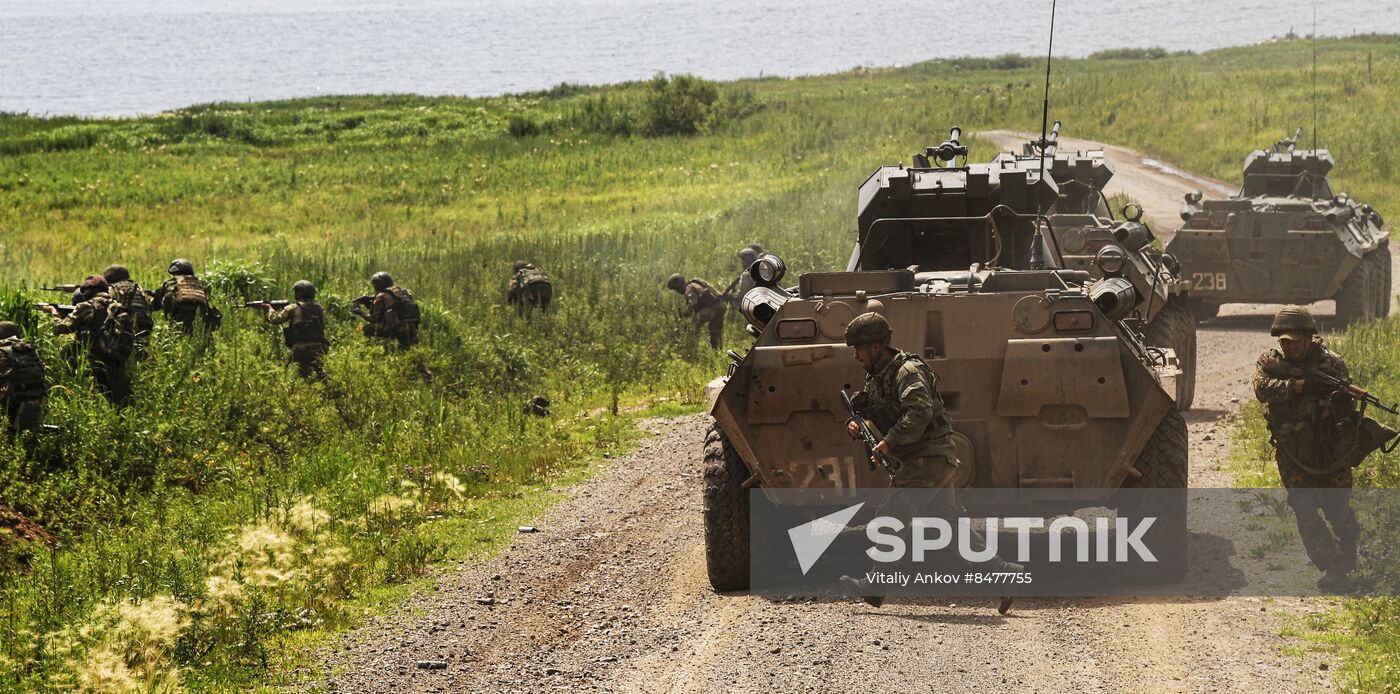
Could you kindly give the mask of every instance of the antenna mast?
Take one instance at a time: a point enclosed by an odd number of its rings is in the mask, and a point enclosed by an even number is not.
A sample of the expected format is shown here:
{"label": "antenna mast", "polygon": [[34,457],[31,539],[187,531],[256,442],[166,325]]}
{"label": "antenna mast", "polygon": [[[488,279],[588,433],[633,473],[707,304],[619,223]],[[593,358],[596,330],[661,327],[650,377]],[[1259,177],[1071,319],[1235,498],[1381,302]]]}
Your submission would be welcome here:
{"label": "antenna mast", "polygon": [[1032,269],[1044,269],[1046,263],[1041,225],[1043,218],[1040,208],[1041,192],[1045,179],[1045,156],[1050,144],[1048,138],[1048,96],[1050,88],[1051,70],[1051,63],[1053,52],[1054,21],[1056,12],[1057,0],[1052,0],[1049,45],[1047,51],[1046,73],[1042,117],[1042,132],[1038,145],[1040,157],[1039,168],[1039,178],[1036,183],[1035,209],[1036,221],[1030,252],[1029,263]]}
{"label": "antenna mast", "polygon": [[1317,62],[1316,39],[1317,39],[1316,6],[1315,1],[1312,8],[1313,12],[1313,23],[1311,40],[1312,46],[1312,100],[1313,104],[1312,143],[1312,148],[1316,153],[1317,147],[1317,90],[1316,86],[1317,66]]}

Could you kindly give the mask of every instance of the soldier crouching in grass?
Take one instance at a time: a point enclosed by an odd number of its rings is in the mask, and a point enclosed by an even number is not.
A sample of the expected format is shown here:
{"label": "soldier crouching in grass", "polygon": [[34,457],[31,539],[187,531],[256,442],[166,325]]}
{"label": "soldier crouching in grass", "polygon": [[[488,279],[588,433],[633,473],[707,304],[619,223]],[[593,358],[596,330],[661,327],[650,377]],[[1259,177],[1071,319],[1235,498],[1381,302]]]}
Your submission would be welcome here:
{"label": "soldier crouching in grass", "polygon": [[[862,391],[852,398],[852,403],[861,416],[869,420],[883,436],[871,454],[882,454],[893,462],[895,469],[891,485],[896,488],[917,488],[933,490],[936,515],[954,519],[964,513],[956,498],[954,484],[958,460],[952,436],[954,431],[937,386],[937,377],[920,357],[890,347],[892,328],[881,314],[870,312],[855,317],[846,327],[846,343],[855,349],[855,355],[867,372]],[[841,582],[851,591],[868,594],[863,599],[874,607],[882,606],[885,596],[868,596],[871,586],[862,580],[841,576]],[[1024,566],[993,556],[989,563],[990,571],[1016,573],[1024,571]],[[852,439],[860,437],[858,424],[853,420],[846,424]],[[1002,615],[1009,611],[1013,598],[1004,597],[998,609]],[[975,531],[971,539],[974,546],[985,546],[985,538]]]}
{"label": "soldier crouching in grass", "polygon": [[683,275],[673,274],[666,282],[667,288],[680,294],[685,298],[687,306],[680,313],[681,317],[690,317],[697,329],[702,325],[708,325],[710,346],[718,350],[722,337],[726,304],[720,294],[708,283],[698,278],[686,281]]}
{"label": "soldier crouching in grass", "polygon": [[316,287],[310,281],[300,280],[293,285],[294,302],[277,311],[268,303],[259,304],[265,311],[265,321],[275,325],[284,325],[284,342],[291,350],[291,361],[297,365],[299,373],[303,378],[324,378],[323,359],[327,351],[329,343],[325,336],[323,307],[315,301]]}
{"label": "soldier crouching in grass", "polygon": [[1342,358],[1325,347],[1312,314],[1302,306],[1288,306],[1277,312],[1270,334],[1280,339],[1278,346],[1265,352],[1257,361],[1253,386],[1257,399],[1263,403],[1282,485],[1287,489],[1288,504],[1293,509],[1303,545],[1311,562],[1326,573],[1317,583],[1324,590],[1344,588],[1347,575],[1356,567],[1360,526],[1349,501],[1354,478],[1348,462],[1334,460],[1324,434],[1339,416],[1351,412],[1352,398],[1334,384],[1306,374],[1308,368],[1346,382],[1349,373]]}

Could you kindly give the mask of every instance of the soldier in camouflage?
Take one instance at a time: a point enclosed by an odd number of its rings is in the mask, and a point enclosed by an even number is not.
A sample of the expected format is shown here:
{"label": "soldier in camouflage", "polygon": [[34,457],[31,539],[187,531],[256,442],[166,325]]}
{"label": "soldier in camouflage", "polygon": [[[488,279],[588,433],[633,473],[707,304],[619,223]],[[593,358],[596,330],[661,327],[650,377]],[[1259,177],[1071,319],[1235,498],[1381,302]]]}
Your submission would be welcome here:
{"label": "soldier in camouflage", "polygon": [[321,305],[315,301],[316,287],[310,281],[302,280],[294,283],[293,290],[295,302],[275,311],[270,304],[262,304],[266,321],[274,325],[285,325],[283,332],[284,342],[291,350],[290,360],[297,365],[299,373],[303,378],[324,378],[323,359],[328,349],[329,343],[325,336],[324,323],[325,313]]}
{"label": "soldier in camouflage", "polygon": [[708,326],[711,347],[715,349],[719,348],[723,331],[726,305],[720,294],[708,283],[700,279],[692,279],[687,282],[681,274],[674,274],[667,279],[666,287],[684,296],[688,306],[680,312],[682,317],[690,317],[697,329],[702,325]]}
{"label": "soldier in camouflage", "polygon": [[106,292],[113,300],[123,305],[130,315],[135,335],[135,351],[138,357],[144,356],[154,324],[152,313],[153,294],[145,290],[132,279],[127,268],[118,264],[113,264],[104,269],[101,276],[107,282],[108,288]]}
{"label": "soldier in camouflage", "polygon": [[368,322],[364,327],[364,335],[368,337],[390,338],[397,341],[399,350],[406,350],[418,343],[420,312],[412,295],[406,288],[397,286],[389,273],[380,271],[371,276],[371,284],[376,293],[370,303],[368,315],[362,314]]}
{"label": "soldier in camouflage", "polygon": [[[881,314],[870,312],[857,316],[847,325],[845,337],[867,374],[862,391],[851,398],[856,410],[873,425],[872,430],[882,437],[872,452],[884,454],[896,469],[891,486],[898,488],[919,488],[935,490],[931,509],[940,517],[955,518],[964,512],[955,495],[954,480],[959,462],[953,438],[954,429],[938,390],[938,378],[919,356],[890,347],[892,329]],[[991,571],[1020,573],[1025,567],[994,556],[987,564]],[[862,592],[869,592],[860,580],[843,577],[841,581]],[[852,439],[860,437],[856,421],[849,421],[847,427]],[[1005,615],[1011,605],[1011,597],[1003,598],[998,611]],[[883,596],[865,597],[867,603],[877,607],[883,603]],[[973,546],[984,546],[986,540],[974,531]]]}
{"label": "soldier in camouflage", "polygon": [[[113,404],[123,404],[130,399],[131,387],[127,374],[127,365],[137,340],[131,314],[108,294],[109,285],[102,276],[88,276],[80,285],[73,311],[53,325],[55,335],[74,334],[76,339],[72,347],[86,351],[88,362],[99,389]],[[45,309],[58,319],[58,310],[50,305]]]}
{"label": "soldier in camouflage", "polygon": [[1288,492],[1288,503],[1294,512],[1302,541],[1310,561],[1325,572],[1318,585],[1325,589],[1343,586],[1346,575],[1356,567],[1360,526],[1348,500],[1354,482],[1350,465],[1333,460],[1323,435],[1334,418],[1350,411],[1352,399],[1326,382],[1303,375],[1298,369],[1313,369],[1346,381],[1349,372],[1341,357],[1325,347],[1312,314],[1302,306],[1287,306],[1277,313],[1270,334],[1279,339],[1279,345],[1263,353],[1257,361],[1253,385],[1257,399],[1264,405],[1281,481]]}
{"label": "soldier in camouflage", "polygon": [[737,254],[741,270],[722,296],[729,301],[732,309],[731,315],[741,316],[742,300],[744,295],[757,285],[749,271],[754,262],[764,254],[763,246],[755,243],[740,249]]}
{"label": "soldier in camouflage", "polygon": [[552,285],[547,275],[532,263],[523,260],[515,262],[512,278],[508,285],[507,300],[516,307],[517,315],[525,315],[537,308],[542,312],[547,310],[552,299]]}
{"label": "soldier in camouflage", "polygon": [[38,430],[42,422],[42,413],[47,394],[47,384],[44,365],[33,343],[23,340],[19,326],[12,322],[0,322],[0,405],[7,416],[7,430],[12,433]]}
{"label": "soldier in camouflage", "polygon": [[223,315],[209,302],[209,286],[196,276],[191,261],[184,259],[174,259],[168,267],[169,278],[153,293],[152,302],[162,310],[169,321],[180,326],[182,333],[191,334],[197,321],[207,330],[218,329]]}

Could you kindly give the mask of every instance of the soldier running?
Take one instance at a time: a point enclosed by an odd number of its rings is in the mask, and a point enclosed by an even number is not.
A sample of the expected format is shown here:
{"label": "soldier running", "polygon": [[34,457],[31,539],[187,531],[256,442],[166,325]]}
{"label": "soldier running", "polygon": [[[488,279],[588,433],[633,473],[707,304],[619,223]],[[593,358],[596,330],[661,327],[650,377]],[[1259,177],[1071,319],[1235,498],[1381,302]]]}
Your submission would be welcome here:
{"label": "soldier running", "polygon": [[1279,339],[1279,345],[1263,353],[1257,361],[1253,385],[1257,399],[1265,405],[1267,422],[1282,484],[1286,490],[1309,561],[1326,573],[1317,583],[1324,591],[1343,587],[1347,576],[1356,566],[1360,526],[1349,502],[1353,479],[1350,465],[1332,460],[1323,433],[1342,414],[1351,411],[1352,398],[1321,379],[1299,375],[1301,369],[1313,369],[1345,381],[1349,372],[1342,358],[1325,347],[1314,318],[1306,307],[1286,306],[1276,314],[1270,334]]}
{"label": "soldier running", "polygon": [[700,279],[691,279],[688,283],[681,274],[674,274],[666,281],[666,287],[682,295],[686,299],[687,308],[681,310],[681,317],[691,317],[697,329],[701,325],[708,325],[710,344],[713,349],[719,348],[723,330],[726,305],[720,294],[708,283]]}
{"label": "soldier running", "polygon": [[[855,317],[845,329],[846,344],[854,348],[856,358],[867,372],[862,391],[851,398],[855,409],[883,436],[871,454],[883,454],[896,467],[892,487],[936,490],[932,507],[939,516],[954,518],[965,513],[956,498],[954,481],[959,463],[952,435],[954,431],[937,386],[938,378],[919,356],[890,347],[892,330],[887,320],[879,313],[869,312]],[[870,586],[863,581],[844,576],[840,580],[854,591],[868,594],[863,599],[875,608],[883,605],[884,595],[869,596]],[[989,562],[992,571],[1018,573],[1025,567],[993,556]],[[1004,596],[999,607],[1001,615],[1009,611],[1013,599]],[[849,420],[847,427],[853,440],[860,435],[857,423]],[[972,541],[975,546],[985,546],[985,539],[974,531]]]}

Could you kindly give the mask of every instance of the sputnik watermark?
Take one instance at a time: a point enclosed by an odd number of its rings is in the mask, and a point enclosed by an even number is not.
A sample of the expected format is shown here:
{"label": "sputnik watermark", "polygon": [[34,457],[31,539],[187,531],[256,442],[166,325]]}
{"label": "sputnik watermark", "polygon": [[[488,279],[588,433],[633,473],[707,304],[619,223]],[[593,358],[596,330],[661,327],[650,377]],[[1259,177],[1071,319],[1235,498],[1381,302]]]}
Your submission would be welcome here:
{"label": "sputnik watermark", "polygon": [[[1085,519],[1073,516],[1061,516],[1052,518],[1025,516],[989,517],[983,519],[982,527],[974,530],[972,517],[956,518],[956,533],[951,520],[940,517],[912,517],[908,523],[893,516],[878,516],[866,523],[864,529],[867,540],[873,544],[864,551],[871,560],[879,563],[926,562],[930,554],[943,552],[955,546],[957,556],[969,564],[981,564],[1000,554],[1001,529],[1015,532],[1015,558],[1019,563],[1033,559],[1031,531],[1044,530],[1048,536],[1047,551],[1043,557],[1034,557],[1053,563],[1066,562],[1066,535],[1073,542],[1072,561],[1078,563],[1124,563],[1135,561],[1155,563],[1159,560],[1144,542],[1144,537],[1156,521],[1154,516],[1127,518],[1121,516],[1094,518],[1092,525]],[[863,502],[789,529],[788,534],[802,574],[806,575],[864,505]],[[895,573],[896,580],[887,581],[878,573],[866,579],[872,583],[893,583],[904,585],[915,580],[911,575]],[[972,582],[971,575],[996,572],[972,572],[950,576]],[[980,533],[985,539],[981,547],[974,547],[973,538]],[[959,580],[929,580],[931,583],[955,583]],[[979,583],[995,581],[975,580]]]}

